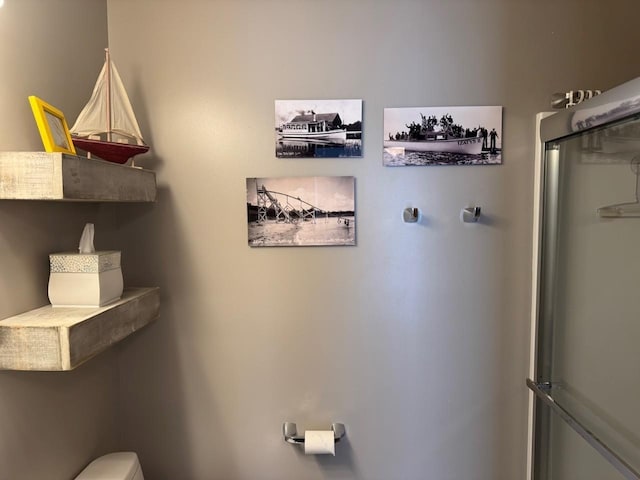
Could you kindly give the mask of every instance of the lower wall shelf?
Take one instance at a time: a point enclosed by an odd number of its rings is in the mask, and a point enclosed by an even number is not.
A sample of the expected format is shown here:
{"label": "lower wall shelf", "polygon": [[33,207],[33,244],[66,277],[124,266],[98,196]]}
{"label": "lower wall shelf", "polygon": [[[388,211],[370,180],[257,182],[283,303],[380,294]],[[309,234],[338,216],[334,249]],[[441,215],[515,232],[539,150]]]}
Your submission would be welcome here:
{"label": "lower wall shelf", "polygon": [[159,317],[159,288],[126,288],[121,299],[104,307],[92,308],[56,307],[46,306],[5,319],[0,321],[0,369],[8,370],[59,371],[71,370],[116,343],[155,320]]}

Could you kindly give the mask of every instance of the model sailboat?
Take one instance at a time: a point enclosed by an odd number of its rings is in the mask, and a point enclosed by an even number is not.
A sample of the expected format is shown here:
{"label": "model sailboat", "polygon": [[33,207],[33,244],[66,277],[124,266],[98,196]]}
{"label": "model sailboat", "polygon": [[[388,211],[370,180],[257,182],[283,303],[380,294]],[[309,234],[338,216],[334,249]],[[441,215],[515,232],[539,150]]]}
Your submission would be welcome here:
{"label": "model sailboat", "polygon": [[91,98],[79,115],[75,123],[70,130],[73,142],[76,147],[107,161],[121,164],[125,163],[134,156],[148,151],[149,147],[143,140],[138,124],[126,91],[114,63],[110,59],[109,50],[105,48],[106,60],[94,88]]}

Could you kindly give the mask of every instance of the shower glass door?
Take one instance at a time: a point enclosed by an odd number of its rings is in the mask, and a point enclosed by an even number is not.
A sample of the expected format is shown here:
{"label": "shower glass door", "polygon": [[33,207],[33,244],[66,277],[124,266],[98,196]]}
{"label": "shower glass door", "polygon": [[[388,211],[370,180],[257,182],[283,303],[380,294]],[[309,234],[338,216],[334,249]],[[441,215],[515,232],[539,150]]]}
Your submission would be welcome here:
{"label": "shower glass door", "polygon": [[540,222],[535,375],[526,382],[535,393],[534,452],[533,479],[538,480],[640,480],[640,207],[638,200],[640,181],[640,78],[569,110],[561,112],[542,121],[540,132],[544,145]]}

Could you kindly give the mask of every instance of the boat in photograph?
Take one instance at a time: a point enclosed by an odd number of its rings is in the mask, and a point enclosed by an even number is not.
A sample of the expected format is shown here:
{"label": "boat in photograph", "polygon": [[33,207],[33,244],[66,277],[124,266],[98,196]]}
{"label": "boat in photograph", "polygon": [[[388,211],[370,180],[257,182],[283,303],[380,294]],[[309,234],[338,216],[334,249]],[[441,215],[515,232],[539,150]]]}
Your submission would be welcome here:
{"label": "boat in photograph", "polygon": [[117,70],[109,55],[109,50],[105,48],[106,56],[105,63],[96,82],[91,98],[79,115],[75,123],[70,130],[73,142],[76,147],[100,158],[114,163],[123,164],[136,155],[144,153],[149,150],[142,137],[139,126],[123,83]]}
{"label": "boat in photograph", "polygon": [[402,148],[407,151],[424,152],[436,152],[457,153],[474,155],[478,155],[482,153],[483,138],[479,137],[469,137],[467,138],[439,139],[409,140],[388,140],[384,141],[384,148]]}
{"label": "boat in photograph", "polygon": [[342,142],[346,141],[347,135],[347,130],[342,127],[342,121],[338,113],[317,114],[311,110],[311,113],[298,115],[288,122],[281,125],[277,131],[279,138],[288,139],[323,140],[333,142]]}

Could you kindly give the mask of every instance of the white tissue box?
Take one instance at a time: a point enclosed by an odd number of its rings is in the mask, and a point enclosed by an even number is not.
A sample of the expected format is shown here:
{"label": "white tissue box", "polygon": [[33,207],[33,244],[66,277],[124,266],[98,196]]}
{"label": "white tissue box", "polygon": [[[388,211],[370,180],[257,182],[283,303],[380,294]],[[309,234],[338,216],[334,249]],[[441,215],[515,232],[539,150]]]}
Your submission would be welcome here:
{"label": "white tissue box", "polygon": [[50,255],[50,275],[48,289],[49,299],[53,307],[100,307],[120,299],[123,291],[123,279],[121,267],[121,251],[100,251],[93,253],[56,253]]}

